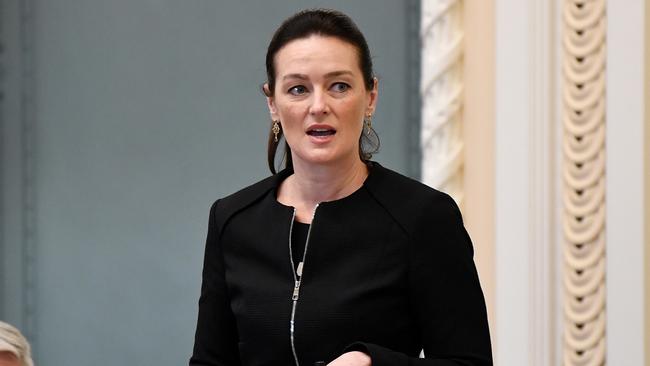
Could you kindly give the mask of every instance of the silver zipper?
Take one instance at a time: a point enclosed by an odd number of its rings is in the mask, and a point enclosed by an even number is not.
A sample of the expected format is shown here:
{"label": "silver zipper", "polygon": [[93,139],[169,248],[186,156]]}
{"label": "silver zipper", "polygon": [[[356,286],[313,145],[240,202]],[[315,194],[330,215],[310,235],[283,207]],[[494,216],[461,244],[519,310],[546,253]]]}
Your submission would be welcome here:
{"label": "silver zipper", "polygon": [[289,233],[289,253],[293,277],[294,277],[294,287],[291,299],[292,301],[292,306],[290,324],[290,342],[296,366],[300,366],[296,351],[294,334],[295,324],[295,315],[297,304],[299,299],[302,276],[312,228],[317,208],[320,204],[316,204],[313,211],[311,222],[308,229],[302,260],[298,265],[297,270],[294,263],[292,245],[292,233],[296,215],[296,210],[294,207]]}

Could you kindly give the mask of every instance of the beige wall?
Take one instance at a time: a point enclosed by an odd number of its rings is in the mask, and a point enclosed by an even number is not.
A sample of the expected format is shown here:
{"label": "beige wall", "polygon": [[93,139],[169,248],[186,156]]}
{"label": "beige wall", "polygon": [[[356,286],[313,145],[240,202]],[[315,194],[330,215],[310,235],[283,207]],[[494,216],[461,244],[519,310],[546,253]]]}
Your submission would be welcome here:
{"label": "beige wall", "polygon": [[466,225],[474,242],[475,258],[486,300],[494,350],[495,336],[495,270],[494,219],[495,215],[494,206],[495,185],[494,164],[494,120],[495,116],[494,91],[495,60],[494,49],[494,0],[489,0],[464,2],[464,27],[465,31],[464,64],[464,132],[465,150],[464,189],[465,198],[463,210]]}
{"label": "beige wall", "polygon": [[644,313],[645,324],[644,341],[646,353],[645,354],[645,365],[650,366],[650,0],[646,0],[645,5],[645,35],[644,39],[645,43],[645,48],[644,73],[645,83],[644,98],[645,102],[644,117],[645,121],[644,130],[645,137],[644,142],[644,198],[645,202],[644,207],[644,225],[645,229],[644,236],[645,248],[644,252],[645,256],[644,266],[645,276],[645,309]]}

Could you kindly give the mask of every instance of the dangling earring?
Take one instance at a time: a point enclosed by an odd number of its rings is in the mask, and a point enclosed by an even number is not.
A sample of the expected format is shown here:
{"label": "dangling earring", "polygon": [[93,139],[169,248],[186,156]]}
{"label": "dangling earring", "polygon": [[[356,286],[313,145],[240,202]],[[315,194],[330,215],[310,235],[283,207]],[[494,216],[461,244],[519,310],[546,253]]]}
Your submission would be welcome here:
{"label": "dangling earring", "polygon": [[280,125],[278,120],[274,120],[276,121],[273,121],[272,131],[274,135],[274,140],[277,144],[278,140],[278,135],[280,132]]}
{"label": "dangling earring", "polygon": [[372,128],[372,116],[373,115],[369,114],[364,118],[364,122],[366,130],[366,134],[369,135],[370,135]]}

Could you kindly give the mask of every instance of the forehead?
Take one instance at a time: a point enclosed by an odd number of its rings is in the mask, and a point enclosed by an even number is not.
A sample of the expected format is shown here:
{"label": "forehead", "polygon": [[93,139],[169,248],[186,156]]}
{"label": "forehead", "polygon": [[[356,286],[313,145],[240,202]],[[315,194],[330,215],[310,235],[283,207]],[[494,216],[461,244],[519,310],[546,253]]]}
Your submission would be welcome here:
{"label": "forehead", "polygon": [[275,56],[275,62],[276,76],[281,79],[283,75],[294,73],[316,73],[320,72],[325,73],[332,71],[348,70],[354,73],[361,73],[359,66],[359,58],[357,48],[349,43],[334,37],[312,35],[312,36],[291,41],[280,49]]}

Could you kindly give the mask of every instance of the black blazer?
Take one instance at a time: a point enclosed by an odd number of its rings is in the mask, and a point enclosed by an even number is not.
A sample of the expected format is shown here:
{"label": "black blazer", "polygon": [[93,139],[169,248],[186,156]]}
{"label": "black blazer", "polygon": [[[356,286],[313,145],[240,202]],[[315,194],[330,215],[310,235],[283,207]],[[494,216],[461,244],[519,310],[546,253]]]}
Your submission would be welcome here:
{"label": "black blazer", "polygon": [[[300,366],[312,366],[317,361],[330,362],[347,350],[362,350],[370,355],[374,366],[395,365],[492,365],[492,358],[485,304],[473,260],[473,248],[456,204],[450,196],[370,162],[370,173],[362,187],[348,197],[318,205],[312,224],[312,231],[303,271],[302,285],[295,315],[295,344]],[[189,365],[294,365],[289,328],[294,282],[288,248],[289,229],[294,209],[276,202],[276,188],[292,172],[284,171],[213,203],[210,214],[194,350]],[[417,359],[423,348],[426,359]]]}

